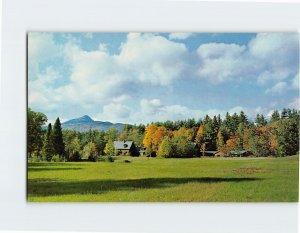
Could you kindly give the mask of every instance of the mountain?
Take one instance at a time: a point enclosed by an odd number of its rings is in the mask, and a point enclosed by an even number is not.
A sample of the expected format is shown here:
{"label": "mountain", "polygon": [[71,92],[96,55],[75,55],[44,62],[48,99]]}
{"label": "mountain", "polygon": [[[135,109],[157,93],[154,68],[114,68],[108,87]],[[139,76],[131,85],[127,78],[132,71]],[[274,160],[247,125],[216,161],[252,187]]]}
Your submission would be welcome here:
{"label": "mountain", "polygon": [[95,121],[90,117],[88,115],[84,115],[84,116],[78,118],[72,119],[68,121],[62,123],[62,128],[64,129],[68,129],[77,131],[81,132],[85,132],[91,129],[93,130],[97,130],[106,131],[109,129],[114,128],[116,128],[120,133],[124,125],[125,124],[120,123],[115,123],[99,121]]}

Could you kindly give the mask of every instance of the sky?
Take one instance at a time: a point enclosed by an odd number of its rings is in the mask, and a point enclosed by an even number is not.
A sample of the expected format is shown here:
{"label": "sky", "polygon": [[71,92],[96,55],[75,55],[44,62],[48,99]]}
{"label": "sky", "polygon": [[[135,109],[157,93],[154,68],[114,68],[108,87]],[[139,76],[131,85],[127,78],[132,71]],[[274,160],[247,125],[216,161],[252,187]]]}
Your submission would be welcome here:
{"label": "sky", "polygon": [[275,109],[280,110],[284,107],[299,109],[299,33],[293,33],[140,33],[71,33],[29,32],[28,37],[28,106],[34,110],[45,113],[51,123],[59,116],[62,122],[85,115],[89,115],[95,120],[135,124],[169,120],[178,120],[192,118],[198,119],[203,117],[207,114],[211,116],[219,114],[224,117],[227,112],[231,113],[243,111],[252,119],[257,113],[269,116]]}

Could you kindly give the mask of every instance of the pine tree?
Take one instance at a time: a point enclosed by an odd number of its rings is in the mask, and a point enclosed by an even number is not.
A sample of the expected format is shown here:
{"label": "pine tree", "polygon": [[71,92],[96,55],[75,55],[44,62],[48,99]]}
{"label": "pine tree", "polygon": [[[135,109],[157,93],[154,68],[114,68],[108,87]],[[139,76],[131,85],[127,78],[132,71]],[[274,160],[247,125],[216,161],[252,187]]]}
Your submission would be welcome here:
{"label": "pine tree", "polygon": [[262,113],[261,115],[259,114],[258,113],[255,119],[255,122],[258,127],[265,126],[267,123],[267,121]]}
{"label": "pine tree", "polygon": [[247,115],[242,111],[241,110],[239,117],[239,123],[243,123],[246,127],[247,126],[249,125],[249,121]]}
{"label": "pine tree", "polygon": [[272,113],[270,121],[273,122],[280,120],[280,113],[276,110]]}
{"label": "pine tree", "polygon": [[54,151],[53,141],[52,130],[52,126],[50,122],[48,125],[47,131],[45,135],[44,140],[42,152],[43,156],[46,161],[51,161],[52,157],[53,156],[55,152]]}
{"label": "pine tree", "polygon": [[63,140],[63,136],[62,132],[61,125],[59,118],[57,118],[54,125],[53,130],[53,141],[54,153],[59,155],[62,159],[64,157],[65,153],[65,145]]}

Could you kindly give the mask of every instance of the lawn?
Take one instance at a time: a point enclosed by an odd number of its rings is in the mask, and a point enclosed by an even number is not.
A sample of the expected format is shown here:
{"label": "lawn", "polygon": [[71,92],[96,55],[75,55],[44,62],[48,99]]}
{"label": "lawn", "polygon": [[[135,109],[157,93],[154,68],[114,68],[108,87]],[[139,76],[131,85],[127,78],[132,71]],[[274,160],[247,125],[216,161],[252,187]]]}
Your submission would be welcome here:
{"label": "lawn", "polygon": [[[208,158],[174,159],[119,157],[114,163],[104,162],[44,163],[28,163],[28,200],[32,202],[298,202],[298,164],[299,156],[292,156],[283,158]],[[124,163],[125,159],[130,160],[130,163]]]}

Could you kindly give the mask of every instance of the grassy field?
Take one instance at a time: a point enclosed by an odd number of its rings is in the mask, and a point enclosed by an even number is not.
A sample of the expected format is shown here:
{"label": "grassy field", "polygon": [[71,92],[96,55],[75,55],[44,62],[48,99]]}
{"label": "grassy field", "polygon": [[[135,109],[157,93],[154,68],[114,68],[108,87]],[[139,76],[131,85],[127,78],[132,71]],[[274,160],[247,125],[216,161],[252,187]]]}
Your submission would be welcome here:
{"label": "grassy field", "polygon": [[[216,202],[298,202],[298,155],[284,158],[207,158],[177,159],[143,158],[121,157],[113,163],[106,162],[56,163],[28,163],[28,200],[34,202]],[[123,159],[129,159],[131,163],[125,163]]]}

